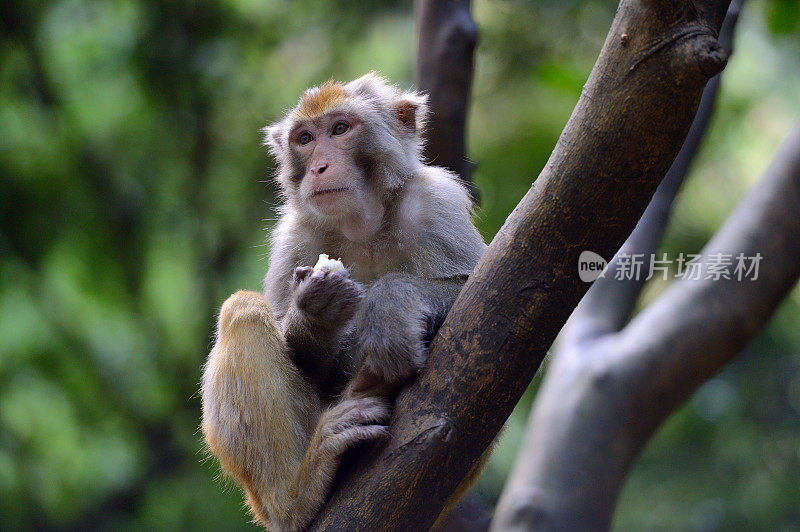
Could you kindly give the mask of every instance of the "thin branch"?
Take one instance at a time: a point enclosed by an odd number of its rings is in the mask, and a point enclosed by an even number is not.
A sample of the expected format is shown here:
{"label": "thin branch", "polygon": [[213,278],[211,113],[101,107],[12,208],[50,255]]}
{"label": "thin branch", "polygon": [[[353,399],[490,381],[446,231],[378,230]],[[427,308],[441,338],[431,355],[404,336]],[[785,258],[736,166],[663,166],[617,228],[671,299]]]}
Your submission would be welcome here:
{"label": "thin branch", "polygon": [[599,57],[573,113],[547,165],[484,254],[431,345],[429,366],[398,398],[390,428],[391,440],[363,451],[311,528],[404,530],[428,528],[499,431],[532,378],[558,331],[588,288],[579,278],[576,266],[581,249],[592,249],[610,257],[629,235],[684,141],[707,80],[723,68],[726,58],[715,38],[729,2],[712,0],[662,2],[623,0]]}

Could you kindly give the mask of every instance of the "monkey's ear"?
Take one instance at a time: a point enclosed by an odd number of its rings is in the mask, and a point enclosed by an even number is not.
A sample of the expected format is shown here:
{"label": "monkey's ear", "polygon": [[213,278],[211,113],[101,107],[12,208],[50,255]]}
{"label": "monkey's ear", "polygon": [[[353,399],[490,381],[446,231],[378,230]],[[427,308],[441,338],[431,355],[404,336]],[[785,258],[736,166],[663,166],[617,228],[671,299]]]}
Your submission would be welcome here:
{"label": "monkey's ear", "polygon": [[395,106],[395,113],[398,120],[402,126],[416,133],[423,130],[428,113],[427,100],[427,95],[410,92],[402,95],[402,96]]}
{"label": "monkey's ear", "polygon": [[284,137],[284,132],[285,128],[283,122],[280,122],[275,124],[269,125],[261,129],[261,131],[264,135],[263,145],[267,146],[272,153],[277,154],[283,151],[286,146],[286,141]]}

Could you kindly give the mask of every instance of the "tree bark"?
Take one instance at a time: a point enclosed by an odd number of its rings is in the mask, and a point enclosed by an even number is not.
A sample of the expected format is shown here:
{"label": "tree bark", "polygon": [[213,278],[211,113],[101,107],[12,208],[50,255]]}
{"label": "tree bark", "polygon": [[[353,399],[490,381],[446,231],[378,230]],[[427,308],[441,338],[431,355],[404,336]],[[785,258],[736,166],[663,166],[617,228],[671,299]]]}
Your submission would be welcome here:
{"label": "tree bark", "polygon": [[547,165],[485,252],[431,345],[429,365],[399,397],[391,423],[391,440],[363,451],[311,528],[415,530],[428,528],[486,448],[490,445],[535,373],[551,342],[589,286],[578,278],[577,263],[581,251],[589,249],[611,257],[632,230],[684,140],[706,82],[725,65],[725,55],[715,39],[729,2],[723,0],[671,2],[623,0],[599,57],[573,113]]}
{"label": "tree bark", "polygon": [[[683,145],[634,230],[607,267],[605,275],[595,281],[571,316],[562,335],[562,346],[578,340],[618,331],[626,324],[630,317],[645,281],[644,277],[619,279],[617,274],[621,267],[619,259],[621,255],[645,255],[642,270],[649,271],[651,255],[656,252],[670,217],[674,200],[687,175],[711,119],[722,73],[712,77],[704,89],[698,109]],[[729,56],[732,52],[733,34],[741,10],[742,0],[732,0],[719,35],[719,43]]]}
{"label": "tree bark", "polygon": [[472,180],[472,173],[475,165],[466,158],[466,121],[474,69],[474,52],[478,37],[477,27],[470,15],[470,0],[418,0],[415,4],[415,15],[418,37],[418,50],[416,68],[417,87],[428,94],[431,114],[427,131],[424,157],[433,165],[445,167],[457,173],[468,187],[475,203],[479,201],[479,192]]}
{"label": "tree bark", "polygon": [[800,276],[800,217],[800,123],[790,134],[761,183],[753,189],[701,253],[705,267],[716,253],[762,257],[757,280],[679,280],[621,331],[592,339],[582,337],[554,357],[531,413],[524,453],[510,480],[492,526],[494,530],[565,529],[603,529],[609,525],[617,495],[634,458],[658,426],[696,388],[722,368],[759,331]]}

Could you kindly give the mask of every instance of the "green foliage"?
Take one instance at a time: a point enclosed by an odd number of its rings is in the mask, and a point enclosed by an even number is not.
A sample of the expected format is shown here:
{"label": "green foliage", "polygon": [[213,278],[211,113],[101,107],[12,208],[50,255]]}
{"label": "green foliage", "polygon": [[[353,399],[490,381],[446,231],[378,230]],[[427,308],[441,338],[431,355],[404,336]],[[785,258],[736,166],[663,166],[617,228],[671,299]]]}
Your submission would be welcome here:
{"label": "green foliage", "polygon": [[[2,528],[226,529],[248,528],[239,492],[218,478],[218,465],[205,457],[198,428],[200,413],[197,389],[218,305],[236,288],[258,289],[268,256],[264,228],[270,225],[277,197],[269,179],[271,162],[260,147],[259,129],[293,103],[303,88],[328,78],[349,79],[374,68],[408,87],[415,54],[411,3],[226,0],[209,1],[59,0],[51,2],[10,0],[0,4],[0,474],[0,523]],[[672,419],[645,453],[623,497],[617,523],[620,528],[782,526],[797,522],[800,373],[796,293],[758,342]],[[489,240],[546,162],[595,59],[614,12],[610,2],[477,2],[474,7],[481,34],[469,130],[470,157],[479,163],[475,177],[485,199],[476,220]],[[768,31],[787,32],[797,27],[797,3],[775,0],[752,10],[743,20],[736,56],[728,70],[716,120],[664,247],[671,254],[696,251],[763,168],[800,107],[796,35],[772,38]],[[531,396],[525,397],[479,487],[488,499],[495,499],[514,456]]]}
{"label": "green foliage", "polygon": [[791,0],[774,0],[767,5],[767,18],[770,30],[776,33],[788,33],[797,30],[800,26],[800,4]]}

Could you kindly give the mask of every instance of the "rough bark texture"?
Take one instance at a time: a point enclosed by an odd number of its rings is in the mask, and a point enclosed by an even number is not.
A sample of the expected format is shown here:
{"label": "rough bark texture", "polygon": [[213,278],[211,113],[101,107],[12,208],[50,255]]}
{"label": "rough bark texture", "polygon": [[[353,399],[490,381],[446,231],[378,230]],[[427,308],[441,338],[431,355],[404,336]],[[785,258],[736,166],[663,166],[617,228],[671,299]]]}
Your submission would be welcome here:
{"label": "rough bark texture", "polygon": [[632,230],[684,140],[706,82],[725,65],[725,56],[715,38],[727,7],[728,1],[622,1],[599,57],[573,113],[545,169],[496,236],[464,288],[431,347],[429,366],[398,398],[388,443],[363,450],[311,528],[321,529],[419,530],[429,527],[484,450],[489,446],[535,373],[551,342],[589,286],[578,279],[577,265],[580,252],[587,249],[611,257]]}
{"label": "rough bark texture", "polygon": [[560,350],[550,366],[531,413],[525,450],[510,480],[492,526],[496,530],[565,529],[607,529],[621,484],[638,452],[659,425],[688,395],[736,355],[765,323],[800,275],[800,217],[800,124],[787,139],[761,183],[752,190],[702,252],[705,265],[715,253],[762,257],[757,280],[680,280],[673,285],[620,332],[595,337],[587,336],[572,337],[568,348]]}
{"label": "rough bark texture", "polygon": [[[712,114],[722,74],[717,74],[706,85],[696,114],[683,145],[634,230],[609,264],[605,276],[595,282],[570,317],[568,331],[571,337],[596,337],[604,333],[616,332],[626,324],[630,317],[645,281],[644,277],[629,279],[617,279],[617,272],[620,267],[618,256],[625,254],[629,255],[638,254],[644,255],[643,272],[650,269],[650,255],[656,252],[671,214],[673,202],[686,177],[703,138]],[[733,0],[730,5],[719,35],[719,43],[729,56],[732,52],[733,34],[741,8],[742,0]]]}
{"label": "rough bark texture", "polygon": [[[644,283],[644,276],[633,279],[618,279],[617,275],[621,270],[619,256],[639,254],[645,257],[642,271],[647,271],[651,254],[655,253],[669,219],[674,199],[687,174],[710,120],[719,86],[721,73],[711,79],[706,86],[691,128],[676,158],[629,238],[609,264],[605,276],[596,281],[572,314],[563,332],[555,358],[579,356],[584,360],[603,358],[617,349],[612,335],[622,329],[629,320]],[[535,484],[538,476],[537,468],[540,464],[536,444],[537,432],[550,429],[536,424],[535,420],[542,416],[534,415],[535,406],[531,411],[527,437],[498,504],[492,530],[528,530],[554,525],[557,520],[549,509],[542,510],[541,491]],[[732,50],[733,30],[739,15],[742,2],[734,0],[731,4],[719,35],[720,43],[729,55]],[[591,503],[609,505],[609,513],[613,508],[617,493],[605,493],[606,497]],[[560,516],[561,527],[567,527],[567,516]],[[572,521],[572,526],[587,526],[585,521]],[[558,379],[560,375],[552,374],[550,380]],[[569,372],[566,377],[574,376],[574,372]],[[569,350],[574,354],[561,354]],[[605,459],[598,453],[598,459]],[[586,512],[576,512],[576,516]],[[561,413],[566,416],[575,414]]]}
{"label": "rough bark texture", "polygon": [[469,0],[418,0],[415,4],[415,16],[418,33],[418,51],[416,67],[417,87],[428,94],[431,114],[424,155],[431,164],[445,167],[457,173],[468,186],[473,199],[477,203],[479,197],[478,192],[472,181],[473,163],[466,158],[466,120],[474,69],[474,51],[478,38],[477,28],[471,16]]}

